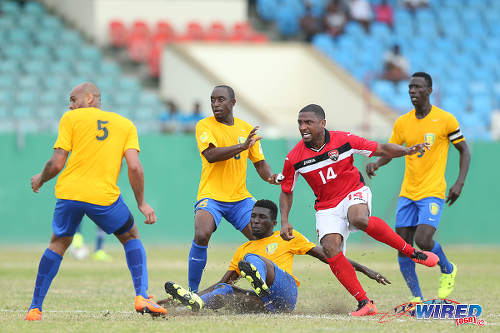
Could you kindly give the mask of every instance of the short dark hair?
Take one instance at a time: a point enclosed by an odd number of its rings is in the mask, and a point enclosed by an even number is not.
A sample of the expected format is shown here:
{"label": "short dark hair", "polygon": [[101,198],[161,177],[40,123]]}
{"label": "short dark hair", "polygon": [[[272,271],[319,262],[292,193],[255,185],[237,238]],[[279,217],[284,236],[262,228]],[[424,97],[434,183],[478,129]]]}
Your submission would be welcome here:
{"label": "short dark hair", "polygon": [[276,220],[277,216],[278,209],[276,205],[273,201],[264,199],[256,201],[255,206],[256,207],[260,207],[269,209],[271,213],[271,220]]}
{"label": "short dark hair", "polygon": [[233,88],[229,86],[225,85],[219,85],[215,87],[214,88],[214,89],[219,88],[225,88],[228,92],[230,98],[233,99],[235,98],[235,94]]}
{"label": "short dark hair", "polygon": [[411,76],[414,77],[420,77],[424,78],[428,87],[432,88],[432,80],[431,76],[427,73],[423,72],[416,72]]}
{"label": "short dark hair", "polygon": [[320,106],[316,104],[309,104],[301,109],[299,112],[299,113],[308,112],[312,112],[316,114],[316,116],[322,120],[326,119],[325,118],[325,113],[321,106]]}

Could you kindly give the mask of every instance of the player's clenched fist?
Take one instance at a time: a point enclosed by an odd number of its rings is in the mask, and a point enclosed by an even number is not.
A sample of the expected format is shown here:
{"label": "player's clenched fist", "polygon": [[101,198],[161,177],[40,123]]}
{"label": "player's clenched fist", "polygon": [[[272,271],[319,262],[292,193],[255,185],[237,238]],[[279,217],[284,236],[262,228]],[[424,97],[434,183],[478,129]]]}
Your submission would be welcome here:
{"label": "player's clenched fist", "polygon": [[284,240],[288,241],[294,238],[293,233],[293,228],[291,224],[287,222],[281,223],[281,228],[280,235]]}
{"label": "player's clenched fist", "polygon": [[146,218],[145,223],[148,224],[152,224],[156,222],[157,220],[156,215],[154,210],[149,204],[145,203],[141,205],[140,204],[139,209],[141,212]]}
{"label": "player's clenched fist", "polygon": [[31,177],[31,186],[33,190],[35,193],[39,193],[39,191],[40,187],[44,184],[41,181],[41,175],[40,173]]}

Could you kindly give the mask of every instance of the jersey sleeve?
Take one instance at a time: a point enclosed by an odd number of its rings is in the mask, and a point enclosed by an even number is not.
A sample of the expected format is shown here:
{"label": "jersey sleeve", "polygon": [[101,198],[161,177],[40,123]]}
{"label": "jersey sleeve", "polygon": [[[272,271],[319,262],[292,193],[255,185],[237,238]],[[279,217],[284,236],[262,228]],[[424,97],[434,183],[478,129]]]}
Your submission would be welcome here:
{"label": "jersey sleeve", "polygon": [[244,245],[247,243],[245,243],[238,248],[233,256],[233,257],[228,268],[228,270],[233,271],[239,272],[238,264],[241,259],[242,253],[244,250]]}
{"label": "jersey sleeve", "polygon": [[126,142],[125,143],[123,152],[124,152],[129,149],[134,149],[138,151],[139,153],[140,149],[138,137],[137,130],[134,124],[132,122],[131,124],[127,138]]}
{"label": "jersey sleeve", "polygon": [[297,179],[297,174],[294,167],[292,163],[289,159],[289,157],[286,157],[282,173],[284,177],[284,178],[281,183],[281,188],[284,193],[292,193]]}
{"label": "jersey sleeve", "polygon": [[201,153],[208,148],[210,144],[212,144],[217,147],[217,142],[211,130],[202,122],[198,122],[196,126],[196,135],[197,145],[200,152]]}
{"label": "jersey sleeve", "polygon": [[351,146],[354,150],[354,154],[355,153],[371,157],[375,151],[376,151],[378,146],[378,142],[369,140],[365,138],[352,134],[348,134],[347,139]]}
{"label": "jersey sleeve", "polygon": [[465,141],[465,139],[461,132],[458,121],[457,120],[452,114],[449,114],[449,117],[447,121],[446,128],[446,132],[449,140],[452,144],[456,144],[462,141]]}
{"label": "jersey sleeve", "polygon": [[301,255],[305,254],[310,250],[316,246],[314,243],[310,242],[307,238],[297,231],[293,229],[293,234],[295,237],[290,242],[291,249],[292,253],[299,255]]}
{"label": "jersey sleeve", "polygon": [[63,149],[69,152],[72,150],[72,125],[68,111],[62,117],[59,123],[58,136],[56,141],[53,146],[54,149],[59,148]]}
{"label": "jersey sleeve", "polygon": [[400,119],[401,118],[397,119],[393,127],[393,128],[389,141],[389,143],[393,143],[395,144],[402,145],[404,142],[401,131],[401,123]]}
{"label": "jersey sleeve", "polygon": [[253,162],[251,163],[255,163],[265,159],[263,152],[262,146],[260,141],[259,139],[249,150],[249,159]]}

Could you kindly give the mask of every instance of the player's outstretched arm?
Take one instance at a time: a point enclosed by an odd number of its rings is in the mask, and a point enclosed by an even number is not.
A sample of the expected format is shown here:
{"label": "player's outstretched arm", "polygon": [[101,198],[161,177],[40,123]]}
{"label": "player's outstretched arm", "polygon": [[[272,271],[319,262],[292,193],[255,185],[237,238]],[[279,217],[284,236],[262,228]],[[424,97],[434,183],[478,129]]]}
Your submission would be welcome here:
{"label": "player's outstretched arm", "polygon": [[379,156],[389,158],[393,158],[400,157],[408,155],[412,155],[421,152],[425,152],[425,149],[430,150],[430,145],[427,143],[423,143],[408,147],[403,146],[391,143],[383,143],[378,145],[377,150],[373,154],[373,156]]}
{"label": "player's outstretched arm", "polygon": [[446,199],[446,203],[450,206],[457,200],[460,195],[464,185],[467,174],[469,169],[471,157],[469,147],[465,141],[462,141],[454,145],[459,152],[460,156],[459,167],[459,174],[457,180],[454,184],[450,189],[448,195]]}
{"label": "player's outstretched arm", "polygon": [[257,141],[262,139],[262,137],[255,134],[259,127],[257,125],[249,134],[245,142],[237,144],[232,146],[224,147],[216,147],[212,144],[208,145],[210,146],[202,152],[203,155],[209,163],[212,163],[227,160],[235,156],[243,151],[248,149],[252,147]]}
{"label": "player's outstretched arm", "polygon": [[371,279],[372,279],[383,285],[391,284],[391,282],[381,274],[371,269],[356,262],[352,260],[348,259],[351,264],[355,269],[355,270],[360,272],[364,274]]}
{"label": "player's outstretched arm", "polygon": [[238,280],[239,276],[237,272],[233,270],[228,270],[221,279],[220,281],[214,284],[206,289],[202,291],[198,292],[198,295],[202,295],[210,292],[214,289],[217,284],[222,283],[232,284]]}
{"label": "player's outstretched arm", "polygon": [[138,151],[134,149],[129,149],[124,153],[128,168],[128,173],[129,181],[133,190],[136,200],[138,207],[141,212],[146,218],[145,223],[148,224],[152,224],[156,222],[157,218],[154,210],[144,199],[144,173],[143,168],[138,155]]}
{"label": "player's outstretched arm", "polygon": [[260,177],[265,181],[271,184],[275,185],[279,185],[282,179],[280,178],[278,174],[273,173],[271,166],[264,160],[262,160],[255,163],[254,162],[254,166]]}
{"label": "player's outstretched arm", "polygon": [[60,148],[55,148],[52,156],[46,164],[42,172],[31,177],[31,186],[34,192],[37,193],[43,184],[54,177],[64,168],[68,155],[68,151]]}
{"label": "player's outstretched arm", "polygon": [[380,167],[385,165],[389,163],[392,159],[393,158],[385,157],[379,157],[375,162],[371,162],[366,165],[366,173],[370,179],[372,176],[376,176],[376,175],[375,171],[379,169]]}
{"label": "player's outstretched arm", "polygon": [[294,238],[293,233],[293,229],[292,225],[288,222],[288,218],[289,214],[293,201],[293,193],[286,193],[282,191],[280,195],[279,204],[281,215],[281,227],[280,236],[286,241],[290,240]]}

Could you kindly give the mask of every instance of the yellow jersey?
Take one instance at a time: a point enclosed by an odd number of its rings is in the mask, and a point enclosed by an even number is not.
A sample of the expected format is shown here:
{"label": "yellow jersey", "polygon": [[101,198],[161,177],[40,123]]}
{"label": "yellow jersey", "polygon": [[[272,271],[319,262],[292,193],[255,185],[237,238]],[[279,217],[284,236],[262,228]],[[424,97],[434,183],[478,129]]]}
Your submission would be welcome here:
{"label": "yellow jersey", "polygon": [[234,118],[234,125],[227,125],[219,122],[212,116],[203,119],[198,122],[196,126],[196,139],[202,162],[202,172],[197,197],[197,201],[207,198],[225,202],[236,202],[253,196],[247,191],[246,184],[247,157],[254,163],[265,159],[261,146],[260,141],[258,141],[250,148],[227,160],[210,163],[205,158],[202,153],[205,150],[212,144],[216,147],[223,147],[232,146],[246,141],[248,135],[253,128],[251,125],[237,118]]}
{"label": "yellow jersey", "polygon": [[416,118],[415,109],[399,117],[394,124],[393,131],[389,142],[402,145],[404,143],[408,147],[421,143],[426,142],[430,144],[430,151],[409,155],[405,157],[405,172],[400,195],[409,199],[415,201],[428,197],[436,197],[444,199],[446,189],[445,172],[449,147],[449,142],[455,144],[465,140],[460,130],[458,121],[452,114],[434,106],[432,106],[430,113],[421,119]]}
{"label": "yellow jersey", "polygon": [[271,236],[256,240],[249,241],[240,246],[235,253],[230,263],[228,270],[236,271],[239,275],[240,273],[238,266],[239,261],[243,260],[246,254],[250,253],[258,255],[268,259],[274,263],[281,269],[285,271],[295,279],[297,286],[301,285],[299,281],[293,274],[293,259],[294,255],[303,255],[316,246],[315,244],[311,242],[304,236],[294,229],[292,234],[296,237],[289,241],[283,240],[280,235],[280,231],[275,231]]}
{"label": "yellow jersey", "polygon": [[59,199],[75,200],[103,206],[111,205],[118,199],[120,192],[117,182],[122,160],[126,150],[133,149],[140,151],[137,132],[133,122],[115,113],[105,111],[95,108],[81,108],[68,111],[60,119],[58,137],[53,148],[61,148],[71,153],[65,168],[58,178],[55,188],[55,195]]}

